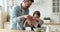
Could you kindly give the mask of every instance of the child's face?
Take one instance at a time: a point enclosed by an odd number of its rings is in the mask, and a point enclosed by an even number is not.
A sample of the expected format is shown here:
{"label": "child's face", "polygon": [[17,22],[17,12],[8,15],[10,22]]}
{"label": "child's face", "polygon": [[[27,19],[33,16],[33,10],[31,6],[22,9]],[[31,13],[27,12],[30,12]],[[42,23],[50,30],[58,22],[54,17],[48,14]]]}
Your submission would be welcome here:
{"label": "child's face", "polygon": [[36,13],[33,17],[33,19],[37,19],[35,20],[39,19],[39,17]]}

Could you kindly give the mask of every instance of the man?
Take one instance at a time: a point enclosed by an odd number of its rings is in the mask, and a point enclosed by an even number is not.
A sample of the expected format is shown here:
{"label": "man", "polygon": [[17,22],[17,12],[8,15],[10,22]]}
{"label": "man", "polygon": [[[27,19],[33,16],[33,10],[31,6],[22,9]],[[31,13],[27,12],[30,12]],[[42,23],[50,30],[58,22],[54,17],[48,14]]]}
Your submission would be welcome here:
{"label": "man", "polygon": [[22,0],[24,1],[20,4],[22,5],[17,6],[19,5],[14,6],[11,11],[10,14],[10,29],[13,30],[23,30],[23,27],[24,19],[28,17],[26,15],[30,16],[28,15],[29,13],[29,9],[28,9],[32,4],[34,1],[35,0]]}

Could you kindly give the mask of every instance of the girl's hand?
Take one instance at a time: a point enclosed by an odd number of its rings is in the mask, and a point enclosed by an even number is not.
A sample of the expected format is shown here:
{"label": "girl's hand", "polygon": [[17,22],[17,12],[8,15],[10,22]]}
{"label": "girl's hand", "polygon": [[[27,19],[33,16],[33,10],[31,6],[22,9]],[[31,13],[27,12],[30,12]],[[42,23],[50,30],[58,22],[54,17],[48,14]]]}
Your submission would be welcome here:
{"label": "girl's hand", "polygon": [[38,21],[41,19],[37,18],[35,19]]}

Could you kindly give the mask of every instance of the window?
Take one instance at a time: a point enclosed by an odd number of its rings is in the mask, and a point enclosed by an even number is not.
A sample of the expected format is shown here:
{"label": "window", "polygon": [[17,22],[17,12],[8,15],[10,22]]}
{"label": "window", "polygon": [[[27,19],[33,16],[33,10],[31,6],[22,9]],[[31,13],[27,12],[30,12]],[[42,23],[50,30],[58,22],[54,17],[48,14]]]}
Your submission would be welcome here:
{"label": "window", "polygon": [[3,9],[4,5],[3,7],[4,3],[3,2],[5,1],[1,0],[0,1],[0,10],[1,12],[4,8]]}
{"label": "window", "polygon": [[60,0],[53,0],[53,13],[55,13],[60,14]]}

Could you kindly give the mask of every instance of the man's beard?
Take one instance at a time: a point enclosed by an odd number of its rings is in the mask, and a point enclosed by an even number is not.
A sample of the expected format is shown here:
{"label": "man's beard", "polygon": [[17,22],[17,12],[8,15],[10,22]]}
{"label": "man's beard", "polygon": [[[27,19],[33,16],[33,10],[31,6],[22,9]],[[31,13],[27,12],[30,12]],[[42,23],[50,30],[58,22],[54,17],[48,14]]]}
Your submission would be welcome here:
{"label": "man's beard", "polygon": [[30,7],[25,6],[27,7],[24,7],[24,9],[28,9]]}

